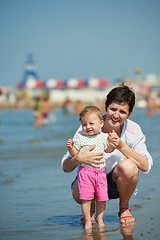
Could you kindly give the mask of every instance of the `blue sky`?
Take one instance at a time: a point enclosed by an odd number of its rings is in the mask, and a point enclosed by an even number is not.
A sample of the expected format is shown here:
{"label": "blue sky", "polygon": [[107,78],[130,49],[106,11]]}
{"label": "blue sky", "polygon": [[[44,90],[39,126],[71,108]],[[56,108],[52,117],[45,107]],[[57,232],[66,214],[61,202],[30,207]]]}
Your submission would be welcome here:
{"label": "blue sky", "polygon": [[160,0],[154,0],[75,0],[0,0],[0,27],[1,31],[0,44],[0,85],[9,85],[14,87],[18,81],[22,79],[24,64],[28,54],[32,53],[38,66],[38,72],[41,79],[46,80],[50,78],[59,78],[63,79],[76,78],[84,78],[86,79],[90,77],[107,78],[112,82],[122,77],[135,77],[135,68],[140,67],[144,76],[148,73],[160,74]]}

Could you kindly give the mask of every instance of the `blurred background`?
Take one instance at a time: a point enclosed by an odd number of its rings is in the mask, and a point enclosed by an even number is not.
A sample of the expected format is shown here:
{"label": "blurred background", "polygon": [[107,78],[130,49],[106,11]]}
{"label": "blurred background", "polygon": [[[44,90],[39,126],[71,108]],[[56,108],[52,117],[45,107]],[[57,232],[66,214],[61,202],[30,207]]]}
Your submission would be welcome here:
{"label": "blurred background", "polygon": [[0,107],[6,107],[10,106],[20,108],[33,106],[33,100],[38,97],[42,97],[47,96],[52,105],[56,105],[61,106],[66,100],[91,102],[96,101],[103,101],[107,93],[112,86],[121,82],[126,82],[133,87],[137,95],[138,106],[145,107],[148,101],[153,101],[159,97],[160,75],[160,66],[159,62],[160,50],[159,46],[160,34],[159,27],[160,17],[159,13],[160,7],[160,2],[156,0],[151,1],[147,0],[137,1],[115,1],[101,0],[100,2],[95,0],[80,1],[68,0],[24,1],[16,0],[13,2],[9,0],[3,1],[0,1],[0,20],[1,34],[0,43],[1,47],[0,62],[1,75],[0,80]]}
{"label": "blurred background", "polygon": [[[160,154],[159,145],[160,130],[158,126],[160,122],[160,33],[159,29],[160,19],[160,1],[156,0],[127,1],[91,0],[27,0],[0,0],[0,27],[1,31],[0,44],[1,48],[0,55],[0,206],[0,238],[9,240],[26,239],[85,239],[83,229],[80,224],[81,208],[73,201],[70,189],[70,184],[76,175],[76,171],[66,174],[61,169],[61,159],[66,151],[66,143],[68,139],[73,137],[74,133],[79,126],[79,119],[78,114],[85,105],[92,104],[98,106],[105,114],[104,103],[106,96],[110,89],[123,83],[133,88],[136,95],[136,106],[131,118],[141,126],[146,138],[148,149],[154,160],[154,167],[148,175],[140,173],[138,192],[135,198],[131,200],[131,207],[137,223],[122,239],[159,239],[160,233],[159,220],[159,177],[160,167],[159,158]],[[89,239],[105,239],[118,240],[122,238],[117,214],[118,208],[118,200],[108,202],[104,218],[106,225],[105,233],[99,236],[97,232]]]}

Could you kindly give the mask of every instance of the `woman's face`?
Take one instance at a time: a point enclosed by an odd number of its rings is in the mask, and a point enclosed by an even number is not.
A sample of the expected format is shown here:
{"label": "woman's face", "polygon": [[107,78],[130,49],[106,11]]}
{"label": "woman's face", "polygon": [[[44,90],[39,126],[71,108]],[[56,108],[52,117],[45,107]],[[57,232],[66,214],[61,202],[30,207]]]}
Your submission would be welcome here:
{"label": "woman's face", "polygon": [[121,103],[117,102],[113,102],[108,106],[107,111],[107,117],[108,123],[109,123],[111,127],[117,127],[123,124],[125,120],[129,117],[130,113],[129,115],[129,107],[128,103],[125,102]]}

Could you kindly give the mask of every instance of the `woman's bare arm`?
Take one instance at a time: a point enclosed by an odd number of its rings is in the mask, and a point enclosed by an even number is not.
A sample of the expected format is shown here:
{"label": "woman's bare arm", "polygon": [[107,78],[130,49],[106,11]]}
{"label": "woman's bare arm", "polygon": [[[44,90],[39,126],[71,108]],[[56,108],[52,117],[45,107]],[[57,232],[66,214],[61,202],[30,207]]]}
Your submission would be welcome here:
{"label": "woman's bare arm", "polygon": [[123,155],[130,159],[137,165],[138,169],[144,172],[147,172],[149,167],[148,163],[148,159],[142,155],[136,152],[128,146],[121,140],[120,141],[119,146],[117,148]]}
{"label": "woman's bare arm", "polygon": [[[148,170],[149,165],[148,164],[148,159],[142,155],[136,152],[122,141],[118,136],[117,134],[115,137],[115,133],[113,130],[109,135],[108,141],[108,145],[111,147],[113,147],[119,150],[125,157],[130,159],[137,165],[138,169],[144,172],[147,172]],[[111,134],[114,132],[114,135]]]}
{"label": "woman's bare arm", "polygon": [[101,160],[103,157],[103,152],[95,153],[91,152],[95,147],[95,145],[94,145],[85,149],[83,152],[79,153],[76,155],[75,156],[66,158],[63,163],[63,170],[66,172],[70,172],[72,171],[81,163],[87,164],[93,166],[91,167],[99,168],[99,164],[100,164],[104,162],[105,161]]}

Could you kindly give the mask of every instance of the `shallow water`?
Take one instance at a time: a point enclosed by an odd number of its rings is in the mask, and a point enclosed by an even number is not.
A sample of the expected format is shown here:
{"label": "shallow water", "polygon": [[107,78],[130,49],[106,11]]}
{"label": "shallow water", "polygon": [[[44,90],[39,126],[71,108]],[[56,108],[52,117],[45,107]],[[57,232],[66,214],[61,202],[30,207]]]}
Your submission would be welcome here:
{"label": "shallow water", "polygon": [[110,239],[114,240],[125,239],[159,239],[160,219],[158,214],[160,209],[158,200],[160,196],[159,189],[160,180],[159,176],[160,168],[160,163],[159,159],[160,153],[160,149],[159,145],[160,139],[160,116],[154,116],[148,119],[144,110],[139,109],[135,109],[134,113],[133,120],[140,124],[146,136],[148,149],[154,160],[154,167],[151,172],[147,175],[140,173],[140,177],[138,189],[138,194],[132,198],[130,208],[131,206],[133,214],[136,218],[136,222],[135,226],[127,231],[134,232],[133,238],[127,238],[122,235],[119,222],[117,214],[118,208],[118,200],[108,201],[104,219],[106,226],[103,232],[99,232],[96,227],[92,235],[85,236],[83,228],[80,223],[81,213],[80,207],[73,201],[70,189],[70,185],[77,172],[67,173],[62,173],[60,165],[60,161],[66,150],[66,142],[68,138],[72,137],[79,124],[78,117],[73,115],[64,115],[60,108],[56,113],[56,122],[38,129],[33,126],[33,114],[32,110],[27,110],[19,111],[11,110],[1,111],[0,128],[0,239],[7,240],[24,239],[22,240],[35,239],[44,240],[57,239]]}

